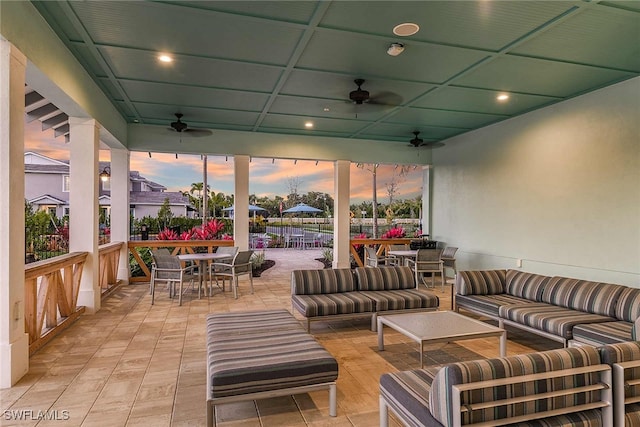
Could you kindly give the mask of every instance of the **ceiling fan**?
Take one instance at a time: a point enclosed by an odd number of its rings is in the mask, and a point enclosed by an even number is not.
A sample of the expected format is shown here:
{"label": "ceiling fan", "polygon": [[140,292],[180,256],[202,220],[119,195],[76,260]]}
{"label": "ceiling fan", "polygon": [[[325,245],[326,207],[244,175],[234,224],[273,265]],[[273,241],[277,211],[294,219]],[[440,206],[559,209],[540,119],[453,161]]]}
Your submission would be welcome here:
{"label": "ceiling fan", "polygon": [[175,113],[177,120],[171,123],[168,129],[177,132],[181,134],[186,134],[190,136],[204,136],[211,135],[212,131],[207,129],[203,129],[189,128],[187,123],[180,121],[184,114],[180,113]]}
{"label": "ceiling fan", "polygon": [[334,111],[340,113],[355,114],[357,119],[359,113],[376,112],[396,107],[402,103],[402,98],[397,94],[390,92],[375,92],[372,94],[367,90],[363,89],[362,86],[366,81],[361,78],[354,79],[357,89],[350,91],[349,96],[345,101],[330,105],[331,108],[326,108],[325,111]]}
{"label": "ceiling fan", "polygon": [[349,95],[350,102],[356,105],[377,105],[390,108],[398,105],[402,102],[402,98],[397,94],[389,92],[381,92],[372,97],[370,96],[370,92],[361,88],[365,81],[363,78],[358,78],[353,81],[357,85],[357,89],[350,92]]}
{"label": "ceiling fan", "polygon": [[424,142],[424,140],[420,138],[419,137],[420,131],[413,131],[414,137],[413,139],[409,141],[410,145],[410,146],[415,147],[417,148],[422,146],[426,146],[430,148],[436,148],[444,146],[445,144],[437,142]]}

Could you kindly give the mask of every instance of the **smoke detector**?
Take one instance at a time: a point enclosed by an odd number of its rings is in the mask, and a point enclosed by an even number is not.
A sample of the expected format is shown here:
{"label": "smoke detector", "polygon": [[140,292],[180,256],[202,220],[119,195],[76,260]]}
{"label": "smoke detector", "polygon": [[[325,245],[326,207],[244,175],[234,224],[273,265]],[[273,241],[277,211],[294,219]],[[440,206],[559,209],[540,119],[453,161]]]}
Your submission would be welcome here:
{"label": "smoke detector", "polygon": [[399,43],[391,43],[387,51],[387,53],[391,56],[397,56],[401,54],[404,50],[405,49],[403,44]]}

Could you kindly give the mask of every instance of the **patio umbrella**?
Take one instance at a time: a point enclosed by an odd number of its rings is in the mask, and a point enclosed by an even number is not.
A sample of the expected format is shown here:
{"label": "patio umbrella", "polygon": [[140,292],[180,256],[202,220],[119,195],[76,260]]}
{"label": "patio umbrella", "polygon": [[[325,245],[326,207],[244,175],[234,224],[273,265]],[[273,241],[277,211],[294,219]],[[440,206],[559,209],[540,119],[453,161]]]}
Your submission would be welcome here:
{"label": "patio umbrella", "polygon": [[[248,207],[249,212],[266,211],[266,209],[255,205],[249,204]],[[221,210],[226,211],[232,212],[233,210],[234,212],[234,206],[230,206],[232,207],[228,207]]]}
{"label": "patio umbrella", "polygon": [[299,203],[299,204],[291,208],[284,210],[283,213],[319,213],[324,212],[320,209],[318,209],[308,205],[304,203]]}

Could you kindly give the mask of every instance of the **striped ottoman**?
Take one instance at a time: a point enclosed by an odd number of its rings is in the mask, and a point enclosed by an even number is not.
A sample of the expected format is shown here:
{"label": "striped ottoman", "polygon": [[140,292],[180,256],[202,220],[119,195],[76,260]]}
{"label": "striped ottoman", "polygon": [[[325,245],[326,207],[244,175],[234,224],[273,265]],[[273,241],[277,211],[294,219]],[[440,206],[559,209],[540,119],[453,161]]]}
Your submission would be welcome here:
{"label": "striped ottoman", "polygon": [[303,393],[320,389],[328,389],[330,394],[330,416],[336,416],[336,388],[335,384],[338,374],[338,363],[299,323],[287,310],[275,310],[217,314],[207,315],[207,425],[211,426],[215,425],[215,406],[219,404]]}

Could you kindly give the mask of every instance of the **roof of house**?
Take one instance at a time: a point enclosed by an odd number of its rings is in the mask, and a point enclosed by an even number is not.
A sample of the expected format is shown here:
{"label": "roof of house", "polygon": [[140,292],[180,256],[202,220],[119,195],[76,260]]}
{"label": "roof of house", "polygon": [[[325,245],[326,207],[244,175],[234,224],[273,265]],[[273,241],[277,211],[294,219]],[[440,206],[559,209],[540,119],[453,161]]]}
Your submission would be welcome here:
{"label": "roof of house", "polygon": [[136,204],[162,205],[168,197],[170,205],[179,205],[190,206],[190,203],[187,197],[178,192],[142,192],[132,191],[130,194],[130,204]]}
{"label": "roof of house", "polygon": [[[60,161],[34,152],[24,152],[25,159],[31,156],[36,156],[44,162],[51,160],[49,164],[41,163],[25,163],[25,173],[65,174],[69,174],[69,161],[65,160]],[[140,175],[139,171],[129,171],[130,181],[143,182],[153,189],[162,190],[166,190],[166,187],[160,184],[150,180]],[[99,162],[99,170],[101,171],[110,166],[110,162]]]}

